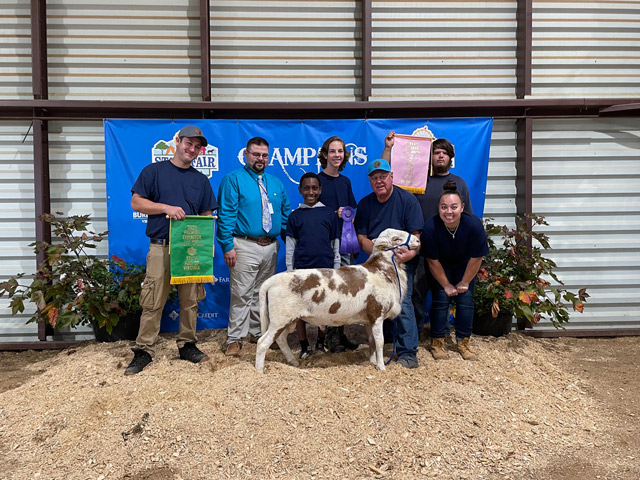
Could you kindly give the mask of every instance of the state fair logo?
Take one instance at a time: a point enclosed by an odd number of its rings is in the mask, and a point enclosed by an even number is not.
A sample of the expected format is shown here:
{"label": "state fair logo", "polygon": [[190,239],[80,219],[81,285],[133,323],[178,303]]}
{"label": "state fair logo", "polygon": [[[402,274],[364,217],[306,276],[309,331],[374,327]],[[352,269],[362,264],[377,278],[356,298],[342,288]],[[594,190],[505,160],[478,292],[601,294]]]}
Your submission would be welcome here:
{"label": "state fair logo", "polygon": [[[211,178],[214,172],[219,171],[218,148],[210,144],[206,147],[202,147],[198,157],[192,162],[192,166],[209,178]],[[169,160],[175,155],[175,143],[178,132],[176,133],[171,141],[161,140],[157,141],[152,148],[152,163],[155,163]]]}

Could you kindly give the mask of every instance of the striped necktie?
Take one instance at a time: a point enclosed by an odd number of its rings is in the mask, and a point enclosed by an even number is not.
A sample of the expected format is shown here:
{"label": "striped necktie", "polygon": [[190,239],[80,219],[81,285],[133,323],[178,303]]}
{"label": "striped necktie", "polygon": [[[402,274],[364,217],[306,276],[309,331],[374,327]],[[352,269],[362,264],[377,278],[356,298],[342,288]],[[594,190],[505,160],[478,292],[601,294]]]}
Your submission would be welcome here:
{"label": "striped necktie", "polygon": [[265,232],[269,233],[272,227],[271,215],[269,209],[269,201],[267,191],[265,187],[262,179],[262,175],[258,175],[258,183],[261,195],[262,207],[262,227]]}

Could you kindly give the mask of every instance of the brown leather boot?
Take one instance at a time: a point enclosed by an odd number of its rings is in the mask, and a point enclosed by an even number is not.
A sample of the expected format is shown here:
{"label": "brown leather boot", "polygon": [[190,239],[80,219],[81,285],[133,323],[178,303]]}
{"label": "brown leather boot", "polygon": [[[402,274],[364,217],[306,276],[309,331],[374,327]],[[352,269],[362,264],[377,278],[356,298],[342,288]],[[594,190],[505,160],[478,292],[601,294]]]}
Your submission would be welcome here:
{"label": "brown leather boot", "polygon": [[457,349],[459,353],[460,353],[464,360],[472,361],[477,360],[477,356],[470,348],[470,339],[471,338],[468,337],[458,340],[457,345]]}
{"label": "brown leather boot", "polygon": [[242,346],[242,342],[233,342],[228,344],[226,350],[225,355],[228,356],[239,356]]}
{"label": "brown leather boot", "polygon": [[432,338],[431,351],[432,355],[435,360],[444,360],[448,358],[448,356],[445,350],[445,344],[443,338]]}

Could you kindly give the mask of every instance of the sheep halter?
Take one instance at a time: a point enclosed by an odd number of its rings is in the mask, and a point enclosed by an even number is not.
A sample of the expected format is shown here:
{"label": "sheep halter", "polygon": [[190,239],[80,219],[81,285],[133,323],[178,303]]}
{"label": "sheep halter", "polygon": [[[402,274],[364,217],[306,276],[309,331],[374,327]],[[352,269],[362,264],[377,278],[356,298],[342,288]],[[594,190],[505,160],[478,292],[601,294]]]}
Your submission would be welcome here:
{"label": "sheep halter", "polygon": [[[394,252],[392,255],[392,262],[394,266],[398,282],[399,294],[399,301],[402,306],[402,298],[401,283],[397,266],[395,259],[396,255],[395,250],[400,247],[405,246],[409,247],[409,242],[411,238],[411,233],[408,233],[408,237],[404,243],[390,248],[385,249],[384,251],[388,251],[392,250]],[[389,364],[392,360],[395,354],[396,350],[396,340],[395,336],[396,322],[396,318],[393,321],[392,335],[393,339],[393,348],[390,356],[387,362],[385,362],[385,366]]]}
{"label": "sheep halter", "polygon": [[395,261],[396,254],[395,251],[398,248],[405,246],[409,249],[409,242],[411,238],[411,233],[408,233],[408,236],[405,242],[399,245],[385,249],[384,251],[393,251],[392,260],[398,282],[399,293],[400,297],[400,304],[402,301],[402,297],[401,284],[398,271],[397,265]]}

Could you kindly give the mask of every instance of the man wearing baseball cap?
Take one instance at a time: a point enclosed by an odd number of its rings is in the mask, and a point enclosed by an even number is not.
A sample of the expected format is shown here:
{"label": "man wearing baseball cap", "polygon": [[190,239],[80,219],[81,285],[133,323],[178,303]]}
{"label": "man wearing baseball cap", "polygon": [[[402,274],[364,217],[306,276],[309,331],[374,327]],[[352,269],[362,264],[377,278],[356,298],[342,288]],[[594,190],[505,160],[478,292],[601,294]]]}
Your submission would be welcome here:
{"label": "man wearing baseball cap", "polygon": [[[419,237],[423,222],[420,205],[413,195],[393,185],[393,174],[387,160],[377,159],[370,162],[368,166],[368,176],[373,192],[361,199],[358,205],[354,223],[360,247],[367,254],[372,254],[373,242],[384,229],[391,228],[405,231]],[[411,250],[401,246],[396,252],[396,260],[405,264],[408,281],[407,290],[403,298],[401,314],[393,321],[396,325],[396,338],[398,361],[404,368],[416,368],[418,364],[417,356],[418,336],[414,312],[411,299],[418,250]]]}
{"label": "man wearing baseball cap", "polygon": [[[433,166],[431,174],[428,179],[426,190],[424,194],[414,194],[421,207],[425,224],[432,217],[439,214],[438,204],[445,183],[449,181],[455,181],[459,193],[464,204],[464,211],[473,215],[473,211],[468,186],[464,179],[450,172],[455,154],[455,149],[453,144],[445,138],[437,138],[432,145],[432,162]],[[413,296],[413,302],[419,338],[424,329],[428,331],[429,327],[425,328],[427,295],[431,286],[435,280],[426,266],[424,257],[420,256],[414,281]],[[385,146],[381,158],[391,161],[391,155],[395,140],[395,131],[390,131],[385,138]]]}
{"label": "man wearing baseball cap", "polygon": [[[210,216],[218,205],[208,178],[191,165],[208,143],[200,128],[189,125],[182,128],[175,136],[175,154],[170,160],[147,165],[142,171],[132,188],[131,206],[134,210],[148,215],[146,233],[150,240],[145,279],[141,288],[140,303],[143,309],[133,359],[125,371],[125,375],[137,374],[151,362],[159,332],[162,311],[170,290],[169,247],[169,217],[175,220],[182,220],[187,215],[197,215]],[[180,358],[195,363],[205,360],[207,356],[196,347],[196,323],[199,301],[203,301],[205,293],[203,284],[188,284],[176,285],[180,303],[179,334],[177,340]]]}

